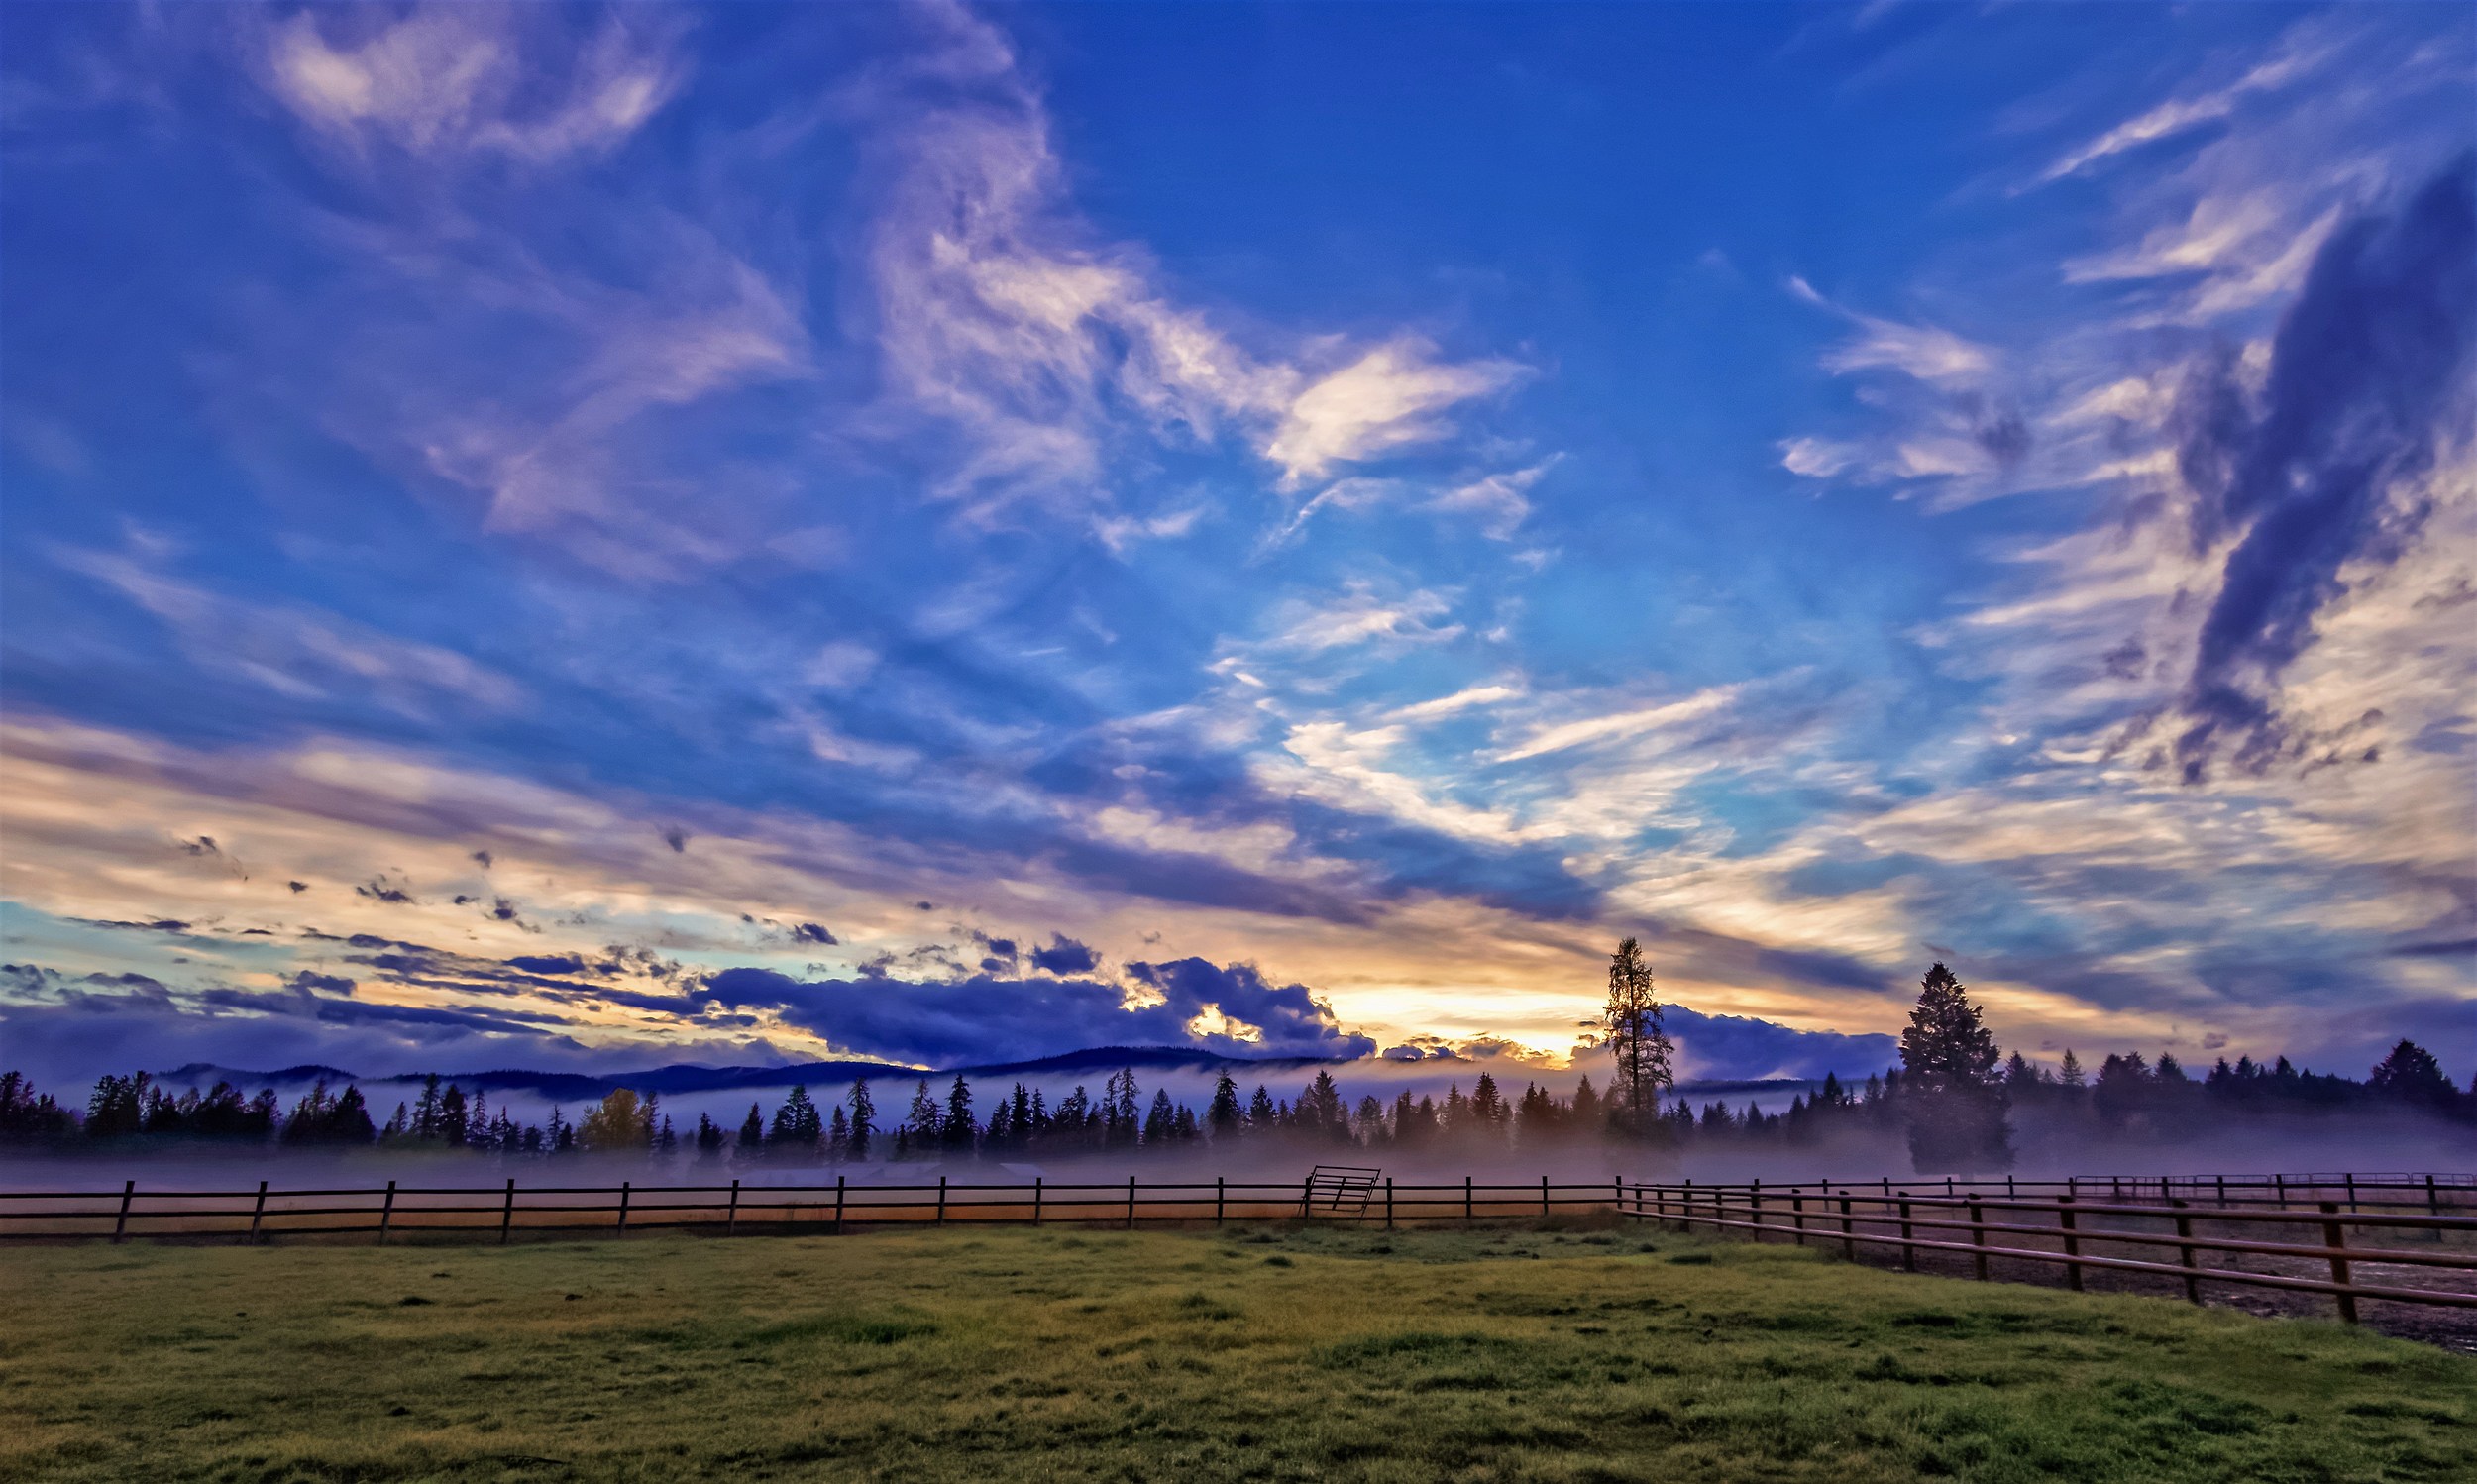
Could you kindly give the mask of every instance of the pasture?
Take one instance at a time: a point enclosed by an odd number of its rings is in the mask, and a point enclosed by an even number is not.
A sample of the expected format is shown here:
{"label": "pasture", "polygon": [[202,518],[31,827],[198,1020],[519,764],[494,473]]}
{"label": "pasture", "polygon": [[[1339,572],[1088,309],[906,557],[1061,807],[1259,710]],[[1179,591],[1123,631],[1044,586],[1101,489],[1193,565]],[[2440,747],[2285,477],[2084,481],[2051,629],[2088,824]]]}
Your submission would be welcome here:
{"label": "pasture", "polygon": [[2477,1361],[2324,1322],[2263,1321],[2170,1302],[1885,1273],[1797,1248],[1656,1233],[1601,1219],[1386,1232],[1267,1224],[1209,1232],[962,1227],[720,1241],[684,1235],[511,1246],[37,1246],[0,1254],[0,1478],[34,1480],[1306,1479],[1729,1480],[2451,1480],[2477,1476]]}

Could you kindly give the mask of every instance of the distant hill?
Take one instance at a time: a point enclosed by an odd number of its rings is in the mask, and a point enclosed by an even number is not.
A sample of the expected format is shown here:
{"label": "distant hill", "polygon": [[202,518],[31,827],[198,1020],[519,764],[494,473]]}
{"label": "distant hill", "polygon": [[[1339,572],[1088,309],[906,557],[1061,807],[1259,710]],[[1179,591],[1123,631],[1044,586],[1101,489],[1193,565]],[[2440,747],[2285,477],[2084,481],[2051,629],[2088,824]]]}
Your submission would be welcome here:
{"label": "distant hill", "polygon": [[[1214,1072],[1227,1068],[1261,1075],[1344,1062],[1317,1058],[1237,1058],[1191,1047],[1096,1047],[1027,1061],[929,1068],[863,1060],[814,1061],[772,1066],[711,1067],[680,1063],[632,1072],[592,1074],[511,1069],[439,1074],[443,1082],[487,1093],[521,1090],[558,1101],[593,1101],[618,1088],[666,1095],[784,1085],[798,1082],[836,1083],[859,1077],[901,1079],[965,1077],[973,1081],[1085,1073],[1103,1075],[1128,1067],[1146,1070],[1191,1069]],[[194,1063],[156,1075],[168,1088],[226,1081],[240,1088],[305,1085],[321,1080],[337,1085],[360,1083],[374,1086],[418,1083],[430,1074],[418,1072],[370,1077],[328,1066],[298,1066],[272,1071],[254,1071]]]}

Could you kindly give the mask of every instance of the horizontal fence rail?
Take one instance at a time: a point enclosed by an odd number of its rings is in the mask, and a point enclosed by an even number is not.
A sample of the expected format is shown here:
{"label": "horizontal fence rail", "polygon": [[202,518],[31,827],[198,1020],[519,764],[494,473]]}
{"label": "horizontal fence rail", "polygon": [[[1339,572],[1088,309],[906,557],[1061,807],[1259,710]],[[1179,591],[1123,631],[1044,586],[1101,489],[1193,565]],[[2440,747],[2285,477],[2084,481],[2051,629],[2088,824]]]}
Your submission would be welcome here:
{"label": "horizontal fence rail", "polygon": [[0,1192],[0,1238],[236,1237],[245,1240],[357,1233],[382,1240],[414,1233],[491,1236],[552,1231],[615,1234],[655,1227],[839,1231],[855,1225],[964,1222],[1206,1223],[1302,1218],[1380,1222],[1498,1219],[1620,1209],[1625,1198],[1622,1180],[1426,1183],[1371,1180],[1362,1188],[1338,1189],[1329,1181],[1142,1181],[977,1183],[942,1177],[933,1184],[796,1183],[744,1179],[718,1185],[621,1183],[615,1186],[419,1186],[400,1183],[349,1188],[219,1190],[124,1188],[74,1192]]}
{"label": "horizontal fence rail", "polygon": [[[1916,1271],[1921,1252],[1967,1256],[1975,1278],[1988,1280],[1994,1260],[2063,1273],[2070,1289],[2082,1291],[2089,1270],[2176,1278],[2189,1302],[2201,1303],[2205,1283],[2328,1295],[2344,1321],[2357,1322],[2359,1300],[2477,1309],[2477,1180],[2464,1176],[2339,1176],[2081,1178],[2058,1181],[1969,1181],[1712,1185],[1628,1183],[1619,1206],[1627,1217],[1837,1249],[1854,1259],[1860,1247],[1898,1252],[1903,1269]],[[2364,1244],[2369,1229],[2383,1245]]]}
{"label": "horizontal fence rail", "polygon": [[1996,1262],[2062,1274],[2077,1291],[2090,1271],[2173,1277],[2195,1303],[2208,1283],[2326,1295],[2351,1322],[2359,1299],[2477,1309],[2477,1175],[2344,1172],[2258,1176],[2125,1176],[1723,1184],[1537,1180],[1411,1183],[1379,1178],[1343,1192],[1332,1179],[980,1183],[942,1177],[933,1184],[798,1183],[777,1175],[701,1184],[426,1186],[391,1181],[382,1186],[241,1190],[144,1189],[133,1179],[114,1191],[0,1191],[0,1239],[170,1238],[257,1241],[315,1236],[423,1237],[508,1241],[518,1234],[625,1235],[633,1229],[692,1228],[723,1232],[841,1232],[856,1226],[970,1222],[1199,1223],[1302,1218],[1379,1223],[1488,1220],[1611,1210],[1627,1218],[1834,1248],[1895,1251],[1910,1270],[1923,1253],[1966,1257],[1981,1280]]}

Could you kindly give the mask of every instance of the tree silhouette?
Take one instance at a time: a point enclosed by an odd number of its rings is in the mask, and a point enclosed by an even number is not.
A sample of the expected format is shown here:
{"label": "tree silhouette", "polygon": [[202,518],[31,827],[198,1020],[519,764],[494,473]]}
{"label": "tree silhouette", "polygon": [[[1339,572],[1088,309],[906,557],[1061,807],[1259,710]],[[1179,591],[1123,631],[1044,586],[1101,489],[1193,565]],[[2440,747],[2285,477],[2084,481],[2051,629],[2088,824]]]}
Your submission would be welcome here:
{"label": "tree silhouette", "polygon": [[1628,936],[1613,953],[1607,973],[1607,1000],[1598,1023],[1600,1043],[1609,1047],[1617,1069],[1611,1091],[1629,1124],[1640,1132],[1657,1114],[1659,1094],[1673,1085],[1672,1044],[1664,1029],[1654,980],[1636,938]]}
{"label": "tree silhouette", "polygon": [[2000,1052],[1956,977],[1939,961],[1929,970],[1900,1045],[1903,1064],[1900,1102],[1906,1106],[1909,1147],[1918,1172],[2008,1169],[2012,1162],[2003,1089],[1996,1075]]}
{"label": "tree silhouette", "polygon": [[1244,1119],[1235,1082],[1225,1069],[1218,1077],[1207,1113],[1206,1124],[1213,1139],[1219,1141],[1236,1137],[1242,1129]]}
{"label": "tree silhouette", "polygon": [[2375,1092],[2407,1103],[2446,1108],[2456,1101],[2458,1094],[2432,1054],[2405,1037],[2373,1068],[2367,1084]]}
{"label": "tree silhouette", "polygon": [[868,1161],[876,1133],[875,1109],[866,1078],[855,1079],[849,1098],[850,1112],[849,1157],[855,1161]]}

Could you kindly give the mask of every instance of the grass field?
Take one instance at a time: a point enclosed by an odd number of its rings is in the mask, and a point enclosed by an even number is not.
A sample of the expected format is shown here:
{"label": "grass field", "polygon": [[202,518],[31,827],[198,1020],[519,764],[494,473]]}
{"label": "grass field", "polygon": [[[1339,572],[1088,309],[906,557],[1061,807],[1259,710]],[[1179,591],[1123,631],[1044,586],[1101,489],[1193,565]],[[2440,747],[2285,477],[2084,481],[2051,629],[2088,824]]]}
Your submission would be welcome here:
{"label": "grass field", "polygon": [[726,1240],[684,1237],[499,1247],[47,1247],[0,1251],[0,1478],[45,1480],[1260,1479],[1818,1480],[2432,1480],[2477,1478],[2477,1361],[2317,1322],[2266,1322],[2170,1303],[1881,1273],[1798,1250],[1575,1223],[1541,1230],[1131,1232],[1004,1228]]}

